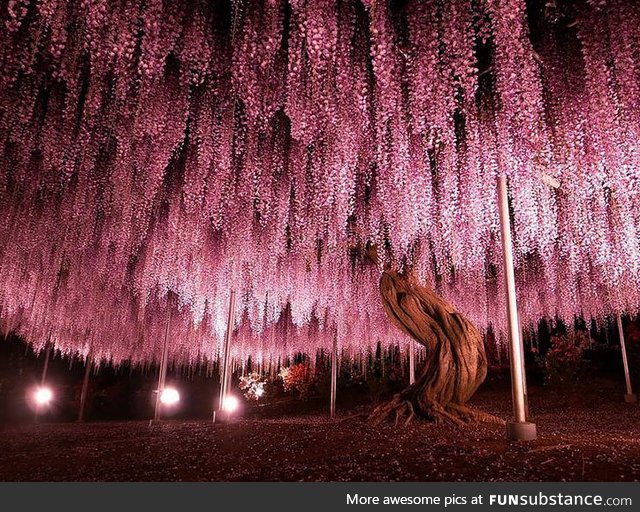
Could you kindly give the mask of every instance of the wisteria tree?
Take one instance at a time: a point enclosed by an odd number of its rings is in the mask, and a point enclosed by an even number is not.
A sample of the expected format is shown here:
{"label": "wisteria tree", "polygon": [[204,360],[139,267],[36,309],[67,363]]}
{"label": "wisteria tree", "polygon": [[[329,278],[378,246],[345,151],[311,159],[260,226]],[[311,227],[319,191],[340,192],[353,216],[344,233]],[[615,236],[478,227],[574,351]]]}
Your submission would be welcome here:
{"label": "wisteria tree", "polygon": [[[482,329],[505,330],[504,293],[495,182],[498,174],[509,177],[517,283],[523,325],[545,317],[601,319],[612,312],[637,310],[640,303],[640,4],[629,0],[192,0],[0,0],[0,303],[0,329],[18,332],[40,349],[49,339],[64,352],[78,351],[118,361],[157,359],[170,309],[170,357],[179,364],[219,357],[230,289],[240,296],[232,357],[259,361],[330,347],[336,332],[343,357],[357,357],[378,342],[397,343],[397,326],[429,348],[430,362],[420,382],[400,397],[422,415],[474,419],[464,404],[485,375]],[[379,265],[362,265],[353,247],[381,247]]]}

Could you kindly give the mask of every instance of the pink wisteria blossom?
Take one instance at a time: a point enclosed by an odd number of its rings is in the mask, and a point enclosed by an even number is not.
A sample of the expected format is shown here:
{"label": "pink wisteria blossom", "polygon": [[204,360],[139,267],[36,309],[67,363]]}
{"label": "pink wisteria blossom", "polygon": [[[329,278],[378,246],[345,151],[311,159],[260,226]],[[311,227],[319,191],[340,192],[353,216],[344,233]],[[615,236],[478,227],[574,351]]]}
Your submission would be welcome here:
{"label": "pink wisteria blossom", "polygon": [[371,243],[379,246],[382,260],[409,269],[453,302],[481,328],[504,329],[504,293],[495,182],[499,172],[509,176],[518,292],[523,326],[545,317],[601,319],[612,312],[637,310],[640,301],[640,4],[626,0],[565,3],[554,12],[527,10],[524,0],[369,0],[256,0],[251,2],[154,0],[0,0],[0,330],[17,332],[39,348],[51,339],[60,350],[87,352],[116,361],[158,359],[170,308],[170,357],[178,363],[219,357],[231,288],[238,296],[233,356],[263,361],[289,354],[330,348],[336,331],[343,354],[357,355],[378,343],[393,344],[403,338],[386,320],[378,295],[379,268],[361,263],[351,249]]}

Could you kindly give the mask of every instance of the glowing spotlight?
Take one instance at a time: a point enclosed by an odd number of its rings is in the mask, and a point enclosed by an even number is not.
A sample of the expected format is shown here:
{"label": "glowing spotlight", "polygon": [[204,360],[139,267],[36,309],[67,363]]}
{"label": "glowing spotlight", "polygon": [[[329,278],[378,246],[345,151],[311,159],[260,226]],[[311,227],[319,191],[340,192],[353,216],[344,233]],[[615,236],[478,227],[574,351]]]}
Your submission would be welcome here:
{"label": "glowing spotlight", "polygon": [[40,387],[35,391],[34,396],[35,403],[39,406],[43,406],[48,405],[51,401],[53,397],[53,394],[50,388],[44,387]]}
{"label": "glowing spotlight", "polygon": [[170,405],[168,406],[174,405],[179,402],[180,398],[179,392],[174,388],[166,388],[161,392],[160,399],[161,403],[165,405]]}
{"label": "glowing spotlight", "polygon": [[231,413],[237,410],[239,406],[239,402],[238,398],[232,395],[231,395],[224,397],[223,405],[222,407],[224,411],[228,412],[226,413]]}

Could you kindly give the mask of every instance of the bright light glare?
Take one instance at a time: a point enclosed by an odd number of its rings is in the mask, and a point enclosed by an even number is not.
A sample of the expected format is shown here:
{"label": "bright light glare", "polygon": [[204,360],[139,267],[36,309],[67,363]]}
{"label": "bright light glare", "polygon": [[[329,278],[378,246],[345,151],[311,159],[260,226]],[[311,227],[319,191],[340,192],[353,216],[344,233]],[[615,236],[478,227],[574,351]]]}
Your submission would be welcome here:
{"label": "bright light glare", "polygon": [[237,397],[231,395],[227,396],[226,396],[223,402],[223,408],[226,412],[231,413],[238,409],[239,405],[239,401],[238,401]]}
{"label": "bright light glare", "polygon": [[161,403],[168,405],[175,405],[180,400],[180,396],[178,391],[174,388],[166,388],[161,392],[160,399]]}
{"label": "bright light glare", "polygon": [[52,400],[53,396],[51,389],[45,387],[41,387],[36,390],[34,394],[34,398],[37,405],[46,405]]}
{"label": "bright light glare", "polygon": [[264,392],[264,389],[260,387],[259,387],[255,390],[255,394],[258,398],[259,397],[263,396]]}

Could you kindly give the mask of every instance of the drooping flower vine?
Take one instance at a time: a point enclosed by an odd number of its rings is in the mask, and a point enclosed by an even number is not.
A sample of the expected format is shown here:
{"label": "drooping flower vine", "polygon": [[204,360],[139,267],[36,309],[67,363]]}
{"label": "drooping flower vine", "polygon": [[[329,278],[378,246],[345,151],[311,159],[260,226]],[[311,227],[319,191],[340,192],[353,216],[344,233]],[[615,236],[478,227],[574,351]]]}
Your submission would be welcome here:
{"label": "drooping flower vine", "polygon": [[152,0],[0,0],[0,290],[0,330],[17,332],[40,348],[50,338],[62,351],[88,350],[114,361],[156,359],[169,321],[172,358],[182,363],[220,356],[230,289],[238,294],[234,357],[268,361],[291,354],[330,348],[337,332],[342,353],[357,356],[378,343],[396,343],[401,337],[387,322],[378,300],[379,269],[354,257],[354,248],[376,243],[384,261],[411,270],[451,300],[480,327],[504,328],[504,292],[495,186],[498,173],[509,176],[517,282],[523,325],[545,317],[601,317],[640,306],[640,36],[640,5],[623,0],[564,2],[551,14],[526,0],[343,0],[258,0],[253,2]]}

